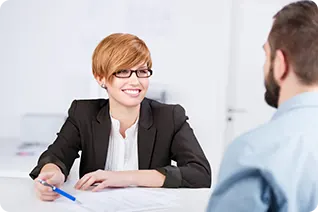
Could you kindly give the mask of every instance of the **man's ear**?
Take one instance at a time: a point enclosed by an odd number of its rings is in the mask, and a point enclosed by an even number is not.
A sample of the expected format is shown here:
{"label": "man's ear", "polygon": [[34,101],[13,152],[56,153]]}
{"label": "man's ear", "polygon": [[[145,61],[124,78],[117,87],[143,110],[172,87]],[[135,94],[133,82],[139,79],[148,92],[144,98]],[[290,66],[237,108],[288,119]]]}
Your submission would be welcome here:
{"label": "man's ear", "polygon": [[279,84],[285,79],[288,74],[288,64],[285,55],[281,50],[277,50],[276,52],[273,66],[274,70],[274,75],[275,79]]}

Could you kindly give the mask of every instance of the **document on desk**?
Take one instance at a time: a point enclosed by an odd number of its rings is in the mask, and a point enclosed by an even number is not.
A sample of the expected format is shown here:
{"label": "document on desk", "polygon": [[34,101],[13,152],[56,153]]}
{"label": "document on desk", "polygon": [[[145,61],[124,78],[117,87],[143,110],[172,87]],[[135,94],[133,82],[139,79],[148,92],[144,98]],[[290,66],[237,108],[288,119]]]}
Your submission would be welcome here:
{"label": "document on desk", "polygon": [[66,200],[58,201],[57,205],[58,204],[62,207],[79,212],[126,212],[149,211],[159,211],[163,209],[173,208],[178,206],[178,198],[173,194],[172,190],[159,188],[120,188],[116,189],[105,189],[104,191],[96,192],[86,191],[78,192],[76,195],[77,199],[83,203],[82,205],[78,205]]}

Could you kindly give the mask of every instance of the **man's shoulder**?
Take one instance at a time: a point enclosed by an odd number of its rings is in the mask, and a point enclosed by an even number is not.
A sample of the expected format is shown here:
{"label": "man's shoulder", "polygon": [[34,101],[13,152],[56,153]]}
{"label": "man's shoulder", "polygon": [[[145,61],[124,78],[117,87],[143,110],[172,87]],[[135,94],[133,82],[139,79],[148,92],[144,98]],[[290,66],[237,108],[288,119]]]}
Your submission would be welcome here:
{"label": "man's shoulder", "polygon": [[[265,152],[271,149],[273,145],[278,142],[277,138],[277,134],[271,125],[271,123],[265,123],[261,125],[244,133],[237,137],[230,143],[226,149],[225,154],[225,158],[228,160],[240,161],[249,160],[255,157],[255,158],[259,157],[259,152]],[[258,162],[255,160],[250,160],[251,163]]]}
{"label": "man's shoulder", "polygon": [[237,143],[243,145],[251,145],[260,143],[258,141],[260,140],[267,139],[267,137],[269,137],[273,135],[273,128],[271,125],[271,123],[264,123],[254,128],[242,133],[242,134],[235,138],[234,137],[233,143]]}
{"label": "man's shoulder", "polygon": [[251,169],[258,169],[264,165],[263,163],[267,163],[267,158],[263,158],[269,156],[270,158],[270,154],[262,154],[271,150],[273,144],[269,143],[271,142],[274,135],[270,133],[271,127],[268,122],[257,127],[242,134],[233,140],[226,148],[222,162],[220,170],[220,179],[226,179],[234,173],[238,173],[244,170]]}

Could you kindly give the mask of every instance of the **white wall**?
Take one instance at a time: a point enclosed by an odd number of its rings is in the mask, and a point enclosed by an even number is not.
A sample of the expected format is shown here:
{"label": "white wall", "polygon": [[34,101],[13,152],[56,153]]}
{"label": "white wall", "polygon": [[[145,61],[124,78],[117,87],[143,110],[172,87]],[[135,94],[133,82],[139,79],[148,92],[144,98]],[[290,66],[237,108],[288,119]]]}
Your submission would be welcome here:
{"label": "white wall", "polygon": [[89,50],[96,44],[85,42],[85,35],[89,33],[85,28],[85,1],[79,1],[74,2],[66,1],[36,1],[32,0],[28,1],[19,1],[9,0],[2,5],[0,13],[0,26],[1,36],[0,45],[1,95],[2,99],[1,110],[1,126],[0,135],[5,136],[14,136],[19,135],[19,116],[25,113],[33,112],[48,113],[66,112],[72,98],[77,97],[85,97],[89,96],[90,59],[91,52]]}
{"label": "white wall", "polygon": [[[230,142],[239,134],[256,126],[269,119],[273,111],[266,106],[263,97],[263,81],[262,68],[264,57],[261,46],[265,42],[271,17],[284,4],[291,2],[290,0],[232,0],[214,0],[199,0],[195,1],[175,0],[158,0],[154,1],[138,0],[122,0],[118,1],[90,0],[47,1],[39,0],[9,0],[0,8],[0,127],[0,137],[20,137],[19,123],[21,115],[32,112],[47,113],[66,113],[73,98],[91,98],[104,96],[103,92],[91,77],[91,56],[95,47],[101,39],[113,32],[127,32],[134,33],[146,41],[152,53],[154,65],[154,74],[151,80],[153,84],[160,83],[168,90],[167,102],[178,103],[184,106],[190,118],[190,122],[213,168],[216,176],[226,142]],[[228,115],[226,112],[229,107],[240,109],[246,109],[248,113],[233,115],[234,121],[228,125],[226,119]],[[248,78],[249,84],[243,83]]]}
{"label": "white wall", "polygon": [[262,46],[266,41],[272,25],[273,17],[284,5],[292,2],[292,0],[242,0],[238,1],[234,1],[234,7],[232,24],[230,60],[229,76],[227,92],[227,101],[228,107],[238,111],[227,115],[233,120],[227,124],[227,128],[225,132],[225,146],[231,142],[239,135],[256,127],[270,120],[275,110],[267,105],[264,100],[264,91],[265,93],[264,82],[263,65],[265,61],[265,53]]}
{"label": "white wall", "polygon": [[195,1],[173,0],[148,1],[144,0],[128,1],[107,1],[71,0],[67,1],[57,0],[53,1],[33,0],[8,0],[0,9],[0,94],[2,99],[0,109],[0,137],[20,136],[19,121],[22,114],[30,112],[53,113],[65,113],[73,98],[88,98],[96,96],[96,92],[100,91],[91,76],[91,55],[98,42],[104,37],[113,32],[128,32],[135,33],[146,41],[153,55],[154,71],[153,82],[165,83],[168,93],[168,102],[181,104],[185,107],[196,134],[214,169],[216,171],[221,158],[223,142],[222,138],[225,125],[225,96],[230,44],[230,30],[231,0],[201,0]]}

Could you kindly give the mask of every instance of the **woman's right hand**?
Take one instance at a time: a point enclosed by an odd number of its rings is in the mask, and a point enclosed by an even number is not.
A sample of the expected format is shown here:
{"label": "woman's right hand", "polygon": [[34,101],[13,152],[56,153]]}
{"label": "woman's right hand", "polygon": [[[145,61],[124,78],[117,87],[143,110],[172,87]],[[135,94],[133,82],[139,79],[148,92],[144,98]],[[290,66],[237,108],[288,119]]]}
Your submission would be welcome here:
{"label": "woman's right hand", "polygon": [[53,185],[57,187],[61,187],[63,185],[65,177],[63,173],[61,171],[57,171],[53,170],[55,171],[47,172],[45,171],[40,173],[38,177],[35,180],[35,188],[36,194],[38,198],[44,201],[53,201],[57,199],[60,195],[53,191],[50,187],[42,185],[38,180],[39,179],[46,181],[49,184]]}

